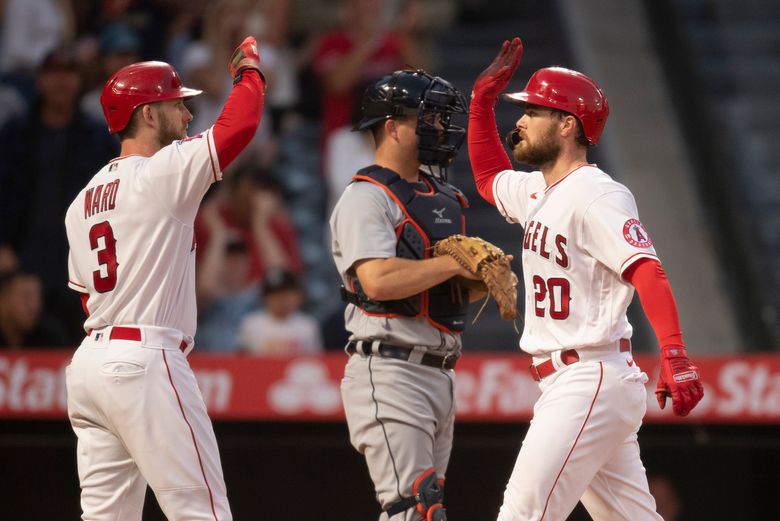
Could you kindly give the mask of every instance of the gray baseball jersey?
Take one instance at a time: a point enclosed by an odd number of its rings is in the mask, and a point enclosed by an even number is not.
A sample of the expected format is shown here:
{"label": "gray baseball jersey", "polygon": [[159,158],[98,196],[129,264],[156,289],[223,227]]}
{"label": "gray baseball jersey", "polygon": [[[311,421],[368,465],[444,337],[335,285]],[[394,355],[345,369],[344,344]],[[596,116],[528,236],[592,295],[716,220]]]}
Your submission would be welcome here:
{"label": "gray baseball jersey", "polygon": [[[452,446],[454,413],[454,372],[401,360],[354,354],[346,365],[341,391],[352,445],[365,457],[380,505],[384,512],[400,500],[412,496],[413,481],[432,467],[440,479],[444,479]],[[405,218],[402,210],[381,187],[368,182],[357,182],[349,185],[336,205],[330,220],[333,257],[344,284],[348,284],[348,274],[354,275],[354,264],[363,259],[396,257],[396,228]],[[370,316],[356,306],[349,303],[345,312],[346,327],[353,340],[371,339],[406,346],[426,346],[430,353],[460,353],[461,343],[460,335],[439,330],[423,318]],[[413,506],[389,518],[387,511],[381,514],[379,520],[416,521],[423,518]]]}
{"label": "gray baseball jersey", "polygon": [[[379,187],[366,181],[348,185],[334,209],[330,222],[332,238],[332,253],[343,283],[347,285],[347,274],[358,260],[376,258],[387,258],[396,256],[396,228],[405,218],[402,209]],[[348,304],[345,314],[346,329],[351,332],[351,339],[371,338],[404,345],[417,345],[428,346],[432,352],[460,352],[461,340],[459,335],[442,331],[432,326],[423,318],[390,318],[367,315],[354,305]]]}

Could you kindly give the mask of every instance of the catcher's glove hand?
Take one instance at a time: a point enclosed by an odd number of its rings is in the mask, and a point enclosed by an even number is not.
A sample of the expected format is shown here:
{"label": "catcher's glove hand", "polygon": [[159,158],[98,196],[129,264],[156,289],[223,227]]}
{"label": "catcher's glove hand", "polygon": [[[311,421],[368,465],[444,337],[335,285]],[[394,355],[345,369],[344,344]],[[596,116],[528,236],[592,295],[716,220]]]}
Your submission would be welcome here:
{"label": "catcher's glove hand", "polygon": [[[499,309],[501,317],[506,320],[515,320],[517,313],[517,277],[512,270],[509,260],[503,251],[498,247],[478,237],[469,237],[461,235],[453,235],[437,242],[433,248],[433,256],[449,255],[468,271],[480,278],[484,286],[476,289],[482,289],[495,299]],[[480,285],[479,281],[469,281],[466,286],[473,290],[475,282]]]}

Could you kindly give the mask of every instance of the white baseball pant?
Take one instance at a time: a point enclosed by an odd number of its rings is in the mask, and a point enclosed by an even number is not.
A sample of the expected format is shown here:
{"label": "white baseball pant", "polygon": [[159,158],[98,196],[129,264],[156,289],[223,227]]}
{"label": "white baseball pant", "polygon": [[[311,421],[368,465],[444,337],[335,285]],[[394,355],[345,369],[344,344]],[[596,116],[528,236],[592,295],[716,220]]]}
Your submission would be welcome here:
{"label": "white baseball pant", "polygon": [[112,327],[90,333],[80,345],[66,371],[69,417],[77,439],[77,467],[82,490],[81,501],[84,521],[140,521],[147,483],[153,490],[163,512],[170,521],[231,521],[232,517],[227,499],[215,435],[202,397],[182,347],[182,333],[162,328],[115,328],[141,332],[141,341],[112,339]]}
{"label": "white baseball pant", "polygon": [[645,470],[641,462],[637,436],[646,408],[646,375],[638,368],[628,352],[619,352],[617,344],[579,349],[580,361],[566,366],[552,355],[557,371],[540,382],[542,393],[534,408],[534,415],[506,489],[498,521],[564,521],[580,499],[594,521],[657,521],[662,519],[655,511],[655,502],[649,491]]}

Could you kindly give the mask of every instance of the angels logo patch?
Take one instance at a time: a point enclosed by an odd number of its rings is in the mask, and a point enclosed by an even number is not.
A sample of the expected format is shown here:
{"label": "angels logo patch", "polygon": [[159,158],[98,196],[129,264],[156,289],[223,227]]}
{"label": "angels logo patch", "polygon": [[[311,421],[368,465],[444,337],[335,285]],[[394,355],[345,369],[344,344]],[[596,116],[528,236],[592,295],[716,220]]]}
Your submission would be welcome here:
{"label": "angels logo patch", "polygon": [[652,246],[652,241],[649,236],[649,235],[639,220],[635,219],[630,219],[624,224],[623,231],[623,236],[628,243],[639,248],[646,248]]}

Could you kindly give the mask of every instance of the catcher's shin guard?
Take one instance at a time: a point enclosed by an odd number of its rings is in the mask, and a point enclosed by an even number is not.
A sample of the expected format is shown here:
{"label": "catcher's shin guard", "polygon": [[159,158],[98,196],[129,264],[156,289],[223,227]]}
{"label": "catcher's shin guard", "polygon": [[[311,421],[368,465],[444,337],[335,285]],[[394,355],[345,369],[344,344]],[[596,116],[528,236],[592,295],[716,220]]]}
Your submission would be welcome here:
{"label": "catcher's shin guard", "polygon": [[429,468],[420,475],[415,481],[412,488],[413,496],[409,497],[403,498],[389,507],[386,512],[390,518],[413,507],[423,516],[424,521],[447,521],[446,510],[443,506],[444,490],[444,480],[438,479],[434,468]]}

